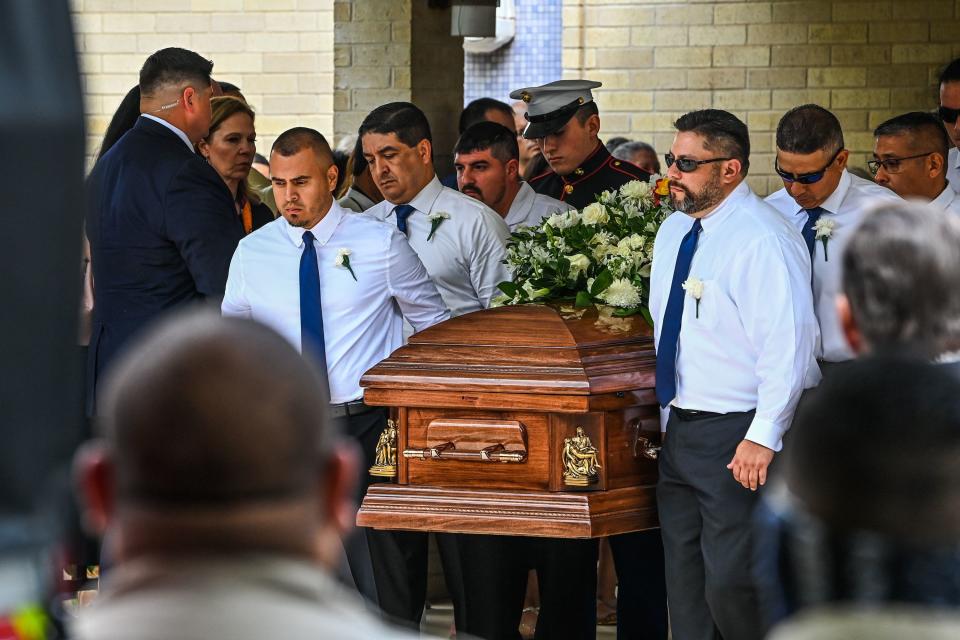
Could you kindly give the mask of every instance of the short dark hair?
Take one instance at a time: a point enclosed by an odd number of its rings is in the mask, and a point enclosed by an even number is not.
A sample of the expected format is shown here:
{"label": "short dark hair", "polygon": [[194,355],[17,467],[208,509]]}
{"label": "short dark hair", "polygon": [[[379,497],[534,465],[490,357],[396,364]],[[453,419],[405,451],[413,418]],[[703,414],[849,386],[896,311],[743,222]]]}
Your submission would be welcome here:
{"label": "short dark hair", "polygon": [[407,102],[394,102],[378,106],[366,116],[358,129],[358,133],[361,138],[367,133],[394,134],[406,145],[412,147],[417,145],[420,141],[425,140],[432,143],[432,137],[428,120],[423,112],[414,104]]}
{"label": "short dark hair", "polygon": [[470,153],[489,149],[492,156],[501,162],[505,163],[511,160],[519,160],[519,148],[515,131],[511,131],[499,123],[486,121],[482,121],[472,125],[459,137],[454,148],[454,154]]}
{"label": "short dark hair", "polygon": [[915,111],[896,116],[880,124],[874,131],[874,136],[878,138],[884,136],[905,136],[911,149],[923,147],[924,151],[939,152],[946,161],[951,143],[941,120],[933,114],[928,112]]}
{"label": "short dark hair", "polygon": [[645,152],[650,153],[653,158],[654,164],[653,168],[656,173],[660,173],[661,167],[660,162],[654,147],[648,143],[641,141],[627,141],[617,146],[611,151],[611,155],[615,158],[629,162],[634,164],[634,158],[638,153]]}
{"label": "short dark hair", "polygon": [[580,124],[584,124],[592,115],[599,115],[599,110],[595,101],[590,101],[578,108],[578,109],[574,114]]}
{"label": "short dark hair", "polygon": [[354,177],[360,176],[369,166],[363,153],[362,138],[358,136],[355,143],[348,165],[350,175]]}
{"label": "short dark hair", "polygon": [[240,88],[236,85],[232,83],[225,81],[218,81],[222,91],[225,96],[230,95],[234,97],[238,97],[238,95],[242,95]]}
{"label": "short dark hair", "polygon": [[139,78],[139,87],[142,96],[151,96],[161,89],[169,85],[177,85],[195,83],[201,87],[208,87],[211,83],[211,73],[214,65],[213,61],[206,59],[192,51],[175,47],[170,47],[158,51],[149,56],[141,68]]}
{"label": "short dark hair", "polygon": [[139,86],[135,85],[126,94],[117,108],[107,128],[97,156],[97,161],[128,131],[134,126],[140,115],[140,91]]}
{"label": "short dark hair", "polygon": [[941,84],[960,81],[960,57],[947,64],[941,72],[939,76],[939,84]]}
{"label": "short dark hair", "polygon": [[680,117],[674,124],[678,132],[693,132],[703,137],[706,149],[740,161],[741,165],[741,175],[746,176],[749,169],[750,144],[748,128],[743,122],[731,113],[723,110],[711,109],[704,109],[690,112]]}
{"label": "short dark hair", "polygon": [[255,153],[254,158],[254,164],[264,164],[269,166],[269,162],[266,157],[259,153]]}
{"label": "short dark hair", "polygon": [[931,357],[960,347],[960,290],[956,287],[960,279],[960,220],[953,214],[917,202],[896,202],[881,206],[865,216],[852,235],[842,255],[842,286],[858,328],[873,349],[907,348]]}
{"label": "short dark hair", "polygon": [[292,156],[306,148],[311,148],[318,157],[333,164],[334,157],[328,142],[322,134],[314,129],[306,127],[294,127],[280,134],[274,142],[271,149],[271,154],[275,152],[285,157]]}
{"label": "short dark hair", "polygon": [[786,478],[792,494],[800,499],[802,505],[830,528],[828,532],[862,530],[885,534],[900,542],[930,543],[931,537],[955,546],[960,530],[960,515],[954,507],[960,497],[960,476],[956,462],[960,449],[960,381],[949,367],[898,353],[855,359],[823,382],[801,401],[791,432],[793,438],[786,456]]}
{"label": "short dark hair", "polygon": [[474,100],[467,104],[460,115],[458,126],[458,131],[461,135],[471,126],[476,123],[486,121],[486,113],[490,110],[500,111],[512,119],[515,115],[511,106],[505,103],[495,99],[487,97],[483,97]]}
{"label": "short dark hair", "polygon": [[791,109],[779,120],[776,133],[776,144],[778,149],[789,153],[808,154],[823,150],[829,153],[837,152],[844,147],[842,128],[836,116],[825,108],[815,104],[806,104]]}
{"label": "short dark hair", "polygon": [[631,142],[631,140],[623,136],[614,136],[606,141],[605,145],[608,151],[613,154],[614,150],[621,146]]}

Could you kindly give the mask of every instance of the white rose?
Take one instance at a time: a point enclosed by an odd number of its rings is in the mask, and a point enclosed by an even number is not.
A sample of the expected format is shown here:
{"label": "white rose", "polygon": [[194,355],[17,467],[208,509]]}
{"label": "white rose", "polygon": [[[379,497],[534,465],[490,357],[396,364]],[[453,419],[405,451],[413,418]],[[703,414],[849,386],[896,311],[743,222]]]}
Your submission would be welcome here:
{"label": "white rose", "polygon": [[341,267],[344,263],[344,259],[349,257],[352,253],[351,249],[345,248],[340,248],[338,251],[337,256],[335,260],[335,266]]}
{"label": "white rose", "polygon": [[584,208],[582,216],[583,222],[588,225],[595,225],[605,223],[609,221],[609,215],[605,206],[599,203],[594,203]]}
{"label": "white rose", "polygon": [[580,272],[584,272],[590,267],[590,260],[587,256],[578,253],[567,257],[570,263],[570,275],[571,279],[575,279]]}
{"label": "white rose", "polygon": [[697,300],[700,300],[703,294],[704,286],[703,281],[695,277],[691,277],[682,283],[682,288],[692,297]]}

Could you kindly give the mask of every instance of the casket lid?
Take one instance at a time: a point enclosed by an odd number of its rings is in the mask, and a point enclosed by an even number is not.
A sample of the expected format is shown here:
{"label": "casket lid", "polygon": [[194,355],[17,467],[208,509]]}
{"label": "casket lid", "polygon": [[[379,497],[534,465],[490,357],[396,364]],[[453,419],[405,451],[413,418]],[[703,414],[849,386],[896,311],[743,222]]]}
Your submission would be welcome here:
{"label": "casket lid", "polygon": [[655,355],[651,329],[642,316],[615,317],[607,307],[578,309],[568,306],[531,304],[482,310],[451,319],[412,336],[408,344],[368,371],[361,380],[361,386],[372,389],[398,388],[461,391],[497,391],[513,393],[590,394],[607,393],[652,387]]}

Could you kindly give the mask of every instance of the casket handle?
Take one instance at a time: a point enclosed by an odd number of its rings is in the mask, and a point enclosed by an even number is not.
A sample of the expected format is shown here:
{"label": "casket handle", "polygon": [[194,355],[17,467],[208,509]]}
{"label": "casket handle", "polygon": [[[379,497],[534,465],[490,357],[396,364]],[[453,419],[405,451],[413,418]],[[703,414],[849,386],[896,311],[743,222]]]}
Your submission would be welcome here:
{"label": "casket handle", "polygon": [[502,443],[495,444],[478,451],[457,450],[453,442],[447,442],[436,446],[422,449],[405,449],[402,454],[406,458],[429,460],[453,460],[491,462],[514,463],[523,462],[526,458],[526,451],[508,451]]}
{"label": "casket handle", "polygon": [[656,444],[648,438],[643,436],[638,435],[636,440],[635,449],[635,456],[639,457],[640,456],[653,460],[657,460],[662,446]]}

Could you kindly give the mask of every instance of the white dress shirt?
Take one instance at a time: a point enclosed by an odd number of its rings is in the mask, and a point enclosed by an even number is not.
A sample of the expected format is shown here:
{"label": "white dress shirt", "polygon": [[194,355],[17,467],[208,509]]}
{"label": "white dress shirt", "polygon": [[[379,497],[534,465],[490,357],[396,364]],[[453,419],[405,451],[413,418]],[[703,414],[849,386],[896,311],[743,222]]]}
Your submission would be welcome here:
{"label": "white dress shirt", "polygon": [[[797,231],[742,183],[702,222],[702,228],[688,278],[699,278],[704,284],[699,306],[689,294],[685,296],[676,366],[678,392],[672,404],[682,408],[723,413],[757,410],[745,438],[776,451],[780,450],[782,437],[789,427],[802,390],[818,383],[820,376],[814,356],[818,333],[810,292],[810,262],[803,239]],[[693,226],[694,218],[677,211],[664,221],[656,237],[651,275],[650,311],[655,321],[655,341],[659,341],[680,243]]]}
{"label": "white dress shirt", "polygon": [[148,114],[142,114],[140,116],[151,120],[160,124],[174,133],[184,142],[191,151],[195,153],[194,145],[191,143],[186,133],[170,123],[158,117]]}
{"label": "white dress shirt", "polygon": [[504,220],[512,233],[520,226],[540,227],[542,220],[554,214],[564,212],[574,208],[568,204],[543,194],[536,193],[528,183],[522,181],[520,188]]}
{"label": "white dress shirt", "polygon": [[960,152],[955,146],[948,151],[947,170],[947,178],[950,183],[954,185],[960,185]]}
{"label": "white dress shirt", "polygon": [[938,197],[931,201],[931,204],[951,213],[960,214],[960,196],[952,187],[953,182],[948,182],[943,190]]}
{"label": "white dress shirt", "polygon": [[[478,200],[442,185],[436,177],[408,203],[416,209],[407,219],[407,236],[409,242],[420,258],[437,287],[452,315],[456,316],[489,307],[491,299],[499,294],[498,284],[512,278],[504,262],[506,257],[505,244],[511,233],[501,216]],[[396,227],[395,204],[384,200],[363,213]],[[445,213],[450,216],[441,223],[432,239],[428,240],[432,224],[427,215],[431,214]]]}
{"label": "white dress shirt", "polygon": [[[841,271],[843,252],[854,230],[867,211],[877,204],[901,200],[894,192],[871,181],[863,179],[844,170],[837,187],[821,206],[824,211],[821,219],[834,220],[835,226],[827,242],[827,250],[825,255],[822,239],[815,241],[813,259],[813,293],[815,301],[815,308],[821,331],[821,343],[817,351],[817,357],[830,362],[838,362],[852,359],[854,355],[845,338],[836,307],[836,300],[842,289]],[[806,211],[798,205],[784,188],[766,197],[766,202],[777,210],[801,232],[808,218]]]}
{"label": "white dress shirt", "polygon": [[[403,344],[403,318],[419,331],[448,318],[449,313],[421,262],[397,229],[366,216],[349,213],[334,202],[326,215],[312,229],[318,259],[327,369],[332,403],[348,402],[363,397],[359,382],[363,373]],[[222,311],[224,315],[251,318],[271,327],[291,342],[297,349],[301,348],[299,268],[305,229],[290,226],[282,216],[242,239],[231,262]],[[347,268],[334,266],[341,248],[350,249],[349,263],[356,277],[355,281]]]}

